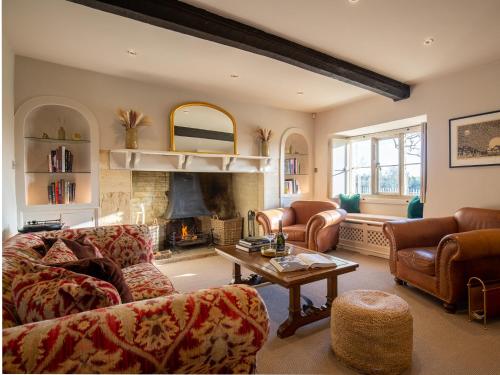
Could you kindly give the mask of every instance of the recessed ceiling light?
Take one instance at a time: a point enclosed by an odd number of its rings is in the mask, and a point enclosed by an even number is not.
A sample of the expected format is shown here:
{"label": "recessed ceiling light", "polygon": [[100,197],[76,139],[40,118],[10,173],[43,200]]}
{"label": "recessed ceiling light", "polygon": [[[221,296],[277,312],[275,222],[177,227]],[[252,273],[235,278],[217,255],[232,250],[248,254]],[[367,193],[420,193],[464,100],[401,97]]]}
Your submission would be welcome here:
{"label": "recessed ceiling light", "polygon": [[239,78],[239,75],[235,74],[231,74],[230,77],[234,79]]}
{"label": "recessed ceiling light", "polygon": [[128,49],[127,52],[128,55],[133,56],[137,56],[137,51],[133,49]]}
{"label": "recessed ceiling light", "polygon": [[303,91],[299,91],[298,90],[297,95],[304,95],[304,92]]}
{"label": "recessed ceiling light", "polygon": [[429,46],[433,44],[435,40],[434,38],[430,37],[428,38],[426,38],[423,43],[425,46]]}
{"label": "recessed ceiling light", "polygon": [[187,114],[190,112],[187,110],[183,110],[183,113]]}

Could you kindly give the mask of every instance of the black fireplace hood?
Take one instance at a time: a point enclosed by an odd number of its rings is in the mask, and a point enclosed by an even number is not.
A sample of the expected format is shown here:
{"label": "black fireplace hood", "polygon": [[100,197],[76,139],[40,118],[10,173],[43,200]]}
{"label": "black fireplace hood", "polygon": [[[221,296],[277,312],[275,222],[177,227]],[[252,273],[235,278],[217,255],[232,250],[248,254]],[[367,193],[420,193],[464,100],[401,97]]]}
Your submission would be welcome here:
{"label": "black fireplace hood", "polygon": [[175,172],[170,173],[169,186],[168,205],[165,216],[166,219],[180,219],[201,216],[210,216],[211,214],[204,202],[198,175],[196,173]]}

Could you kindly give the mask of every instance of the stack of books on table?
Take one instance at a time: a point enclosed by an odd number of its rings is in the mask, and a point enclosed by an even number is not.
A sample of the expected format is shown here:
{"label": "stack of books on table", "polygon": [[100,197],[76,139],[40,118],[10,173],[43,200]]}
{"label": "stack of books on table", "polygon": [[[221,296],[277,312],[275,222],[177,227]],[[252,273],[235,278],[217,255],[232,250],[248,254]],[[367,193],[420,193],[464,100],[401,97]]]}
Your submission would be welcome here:
{"label": "stack of books on table", "polygon": [[236,249],[247,252],[260,252],[261,248],[269,245],[269,241],[267,238],[263,237],[246,237],[246,238],[239,240],[239,241],[236,245]]}

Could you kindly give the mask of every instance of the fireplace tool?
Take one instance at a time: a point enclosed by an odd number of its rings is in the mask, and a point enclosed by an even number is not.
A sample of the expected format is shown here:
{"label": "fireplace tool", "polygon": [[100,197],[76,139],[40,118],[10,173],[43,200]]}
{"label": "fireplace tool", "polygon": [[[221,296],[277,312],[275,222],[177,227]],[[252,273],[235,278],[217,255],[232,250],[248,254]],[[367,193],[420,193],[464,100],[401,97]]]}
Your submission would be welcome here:
{"label": "fireplace tool", "polygon": [[256,235],[255,230],[255,219],[256,215],[255,211],[251,210],[249,210],[247,215],[248,235],[248,236],[253,237]]}

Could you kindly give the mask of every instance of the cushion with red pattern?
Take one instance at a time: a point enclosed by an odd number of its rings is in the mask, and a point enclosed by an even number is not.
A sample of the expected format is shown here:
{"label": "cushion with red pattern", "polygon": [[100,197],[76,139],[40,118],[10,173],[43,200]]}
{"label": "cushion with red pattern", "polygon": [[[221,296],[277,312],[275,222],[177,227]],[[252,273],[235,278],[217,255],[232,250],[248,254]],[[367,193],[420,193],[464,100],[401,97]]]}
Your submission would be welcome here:
{"label": "cushion with red pattern", "polygon": [[77,257],[73,252],[63,241],[62,239],[57,239],[44,256],[41,260],[42,263],[47,264],[54,264],[66,262],[75,261],[79,259]]}
{"label": "cushion with red pattern", "polygon": [[85,234],[84,234],[74,239],[44,237],[42,239],[44,243],[44,247],[47,252],[50,249],[58,239],[60,239],[72,250],[74,254],[78,259],[93,258],[102,258],[103,256],[99,249],[89,240]]}
{"label": "cushion with red pattern", "polygon": [[115,287],[109,283],[89,276],[79,274],[57,267],[34,266],[33,272],[20,275],[13,280],[13,296],[17,314],[23,324],[55,318],[76,313],[114,305],[121,303],[120,295]]}

